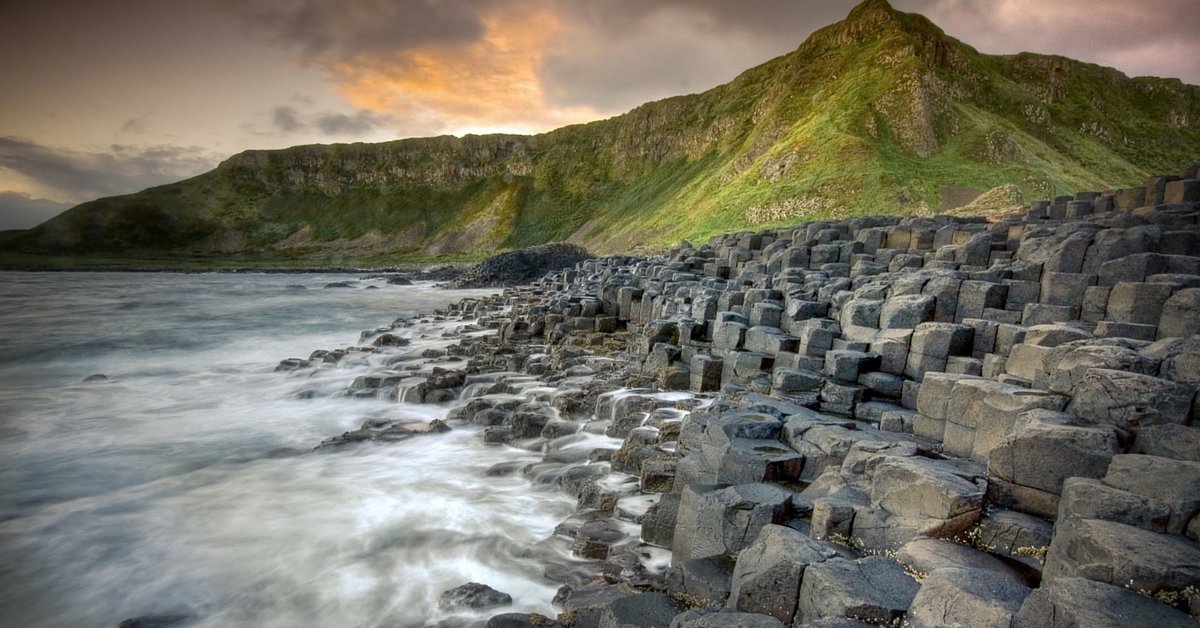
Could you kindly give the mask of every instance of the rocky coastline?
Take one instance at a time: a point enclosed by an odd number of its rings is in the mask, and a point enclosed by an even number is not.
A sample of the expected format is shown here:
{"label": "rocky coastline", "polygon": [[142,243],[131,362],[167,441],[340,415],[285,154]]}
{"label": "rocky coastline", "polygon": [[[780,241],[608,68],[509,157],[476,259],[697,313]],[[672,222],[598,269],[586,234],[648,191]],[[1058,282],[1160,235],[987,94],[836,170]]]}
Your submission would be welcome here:
{"label": "rocky coastline", "polygon": [[546,541],[579,560],[548,566],[544,577],[560,585],[557,618],[503,612],[509,596],[485,583],[466,583],[442,596],[448,608],[496,609],[486,627],[549,626],[769,627],[774,626],[1195,626],[1200,614],[1200,365],[1200,178],[1195,165],[1176,176],[1150,178],[1144,186],[1055,198],[992,222],[973,217],[866,217],[715,237],[703,246],[681,245],[661,256],[594,258],[490,298],[465,300],[444,311],[363,333],[362,345],[283,361],[277,369],[298,377],[363,353],[404,355],[405,334],[453,321],[452,344],[353,381],[346,395],[447,405],[448,417],[430,424],[376,423],[328,440],[319,448],[426,437],[471,423],[486,442],[543,452],[542,464],[492,470],[555,484],[577,499],[577,511]]}

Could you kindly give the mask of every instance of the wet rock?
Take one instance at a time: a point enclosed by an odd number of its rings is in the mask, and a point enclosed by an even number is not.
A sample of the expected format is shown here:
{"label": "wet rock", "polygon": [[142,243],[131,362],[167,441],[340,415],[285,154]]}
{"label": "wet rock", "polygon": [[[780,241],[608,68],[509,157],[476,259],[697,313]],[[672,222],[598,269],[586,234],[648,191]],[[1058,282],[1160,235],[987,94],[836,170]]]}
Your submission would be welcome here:
{"label": "wet rock", "polygon": [[376,338],[372,343],[372,346],[377,347],[401,347],[410,345],[412,341],[407,338],[388,333],[385,333]]}
{"label": "wet rock", "polygon": [[[103,374],[94,374],[86,377],[83,381],[88,382],[107,381],[108,377]],[[285,363],[293,362],[293,360],[285,360],[281,362],[279,367],[276,368],[277,371],[282,370],[290,370],[286,368],[282,368]],[[307,362],[300,360],[294,360],[297,362],[303,362],[305,366],[307,366]],[[295,368],[299,368],[298,364]]]}
{"label": "wet rock", "polygon": [[730,593],[730,584],[733,567],[733,561],[727,555],[720,555],[687,560],[674,564],[670,569],[667,576],[667,592],[687,600],[692,604],[706,606],[723,606]]}
{"label": "wet rock", "polygon": [[573,553],[583,558],[602,559],[607,558],[614,547],[626,541],[628,537],[623,527],[616,521],[609,519],[600,519],[585,523],[578,529],[573,547]]}
{"label": "wet rock", "polygon": [[660,590],[664,588],[666,574],[653,563],[655,549],[647,545],[631,545],[609,555],[603,562],[602,569],[605,580],[638,590]]}
{"label": "wet rock", "polygon": [[641,535],[645,542],[668,548],[672,548],[681,496],[677,493],[667,493],[662,496],[660,500],[649,509],[643,517],[641,524],[642,528]]}
{"label": "wet rock", "polygon": [[512,604],[512,598],[509,594],[498,591],[489,586],[474,582],[470,582],[440,593],[438,600],[438,605],[442,610],[483,609]]}
{"label": "wet rock", "polygon": [[127,619],[123,620],[118,624],[118,628],[170,628],[176,626],[180,626],[196,619],[195,615],[185,614],[165,614],[161,615],[150,615]]}
{"label": "wet rock", "polygon": [[325,285],[324,284],[324,288],[329,289],[341,289],[350,288],[354,287],[350,283],[346,282],[332,282]]}

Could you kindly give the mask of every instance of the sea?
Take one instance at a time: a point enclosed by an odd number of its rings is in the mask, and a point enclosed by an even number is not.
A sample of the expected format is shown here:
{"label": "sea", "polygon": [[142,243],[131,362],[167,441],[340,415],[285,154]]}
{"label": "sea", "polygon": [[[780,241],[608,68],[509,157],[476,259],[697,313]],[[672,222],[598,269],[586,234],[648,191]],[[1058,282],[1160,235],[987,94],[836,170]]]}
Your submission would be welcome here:
{"label": "sea", "polygon": [[[481,582],[513,596],[514,604],[494,612],[539,612],[553,616],[555,588],[542,576],[548,562],[571,560],[548,541],[556,524],[572,514],[575,502],[555,487],[532,482],[520,473],[491,475],[489,468],[537,462],[538,454],[505,446],[485,446],[471,426],[391,444],[362,444],[314,453],[316,444],[372,420],[444,418],[448,408],[343,395],[354,378],[379,367],[369,360],[345,360],[335,368],[282,372],[274,369],[281,360],[359,344],[360,333],[491,291],[445,291],[427,283],[405,286],[344,274],[0,272],[0,625],[27,627],[115,626],[129,618],[179,620],[178,626],[467,626],[491,614],[440,610],[439,593],[467,582]],[[413,349],[445,347],[450,341],[424,326],[393,332],[413,335]]]}

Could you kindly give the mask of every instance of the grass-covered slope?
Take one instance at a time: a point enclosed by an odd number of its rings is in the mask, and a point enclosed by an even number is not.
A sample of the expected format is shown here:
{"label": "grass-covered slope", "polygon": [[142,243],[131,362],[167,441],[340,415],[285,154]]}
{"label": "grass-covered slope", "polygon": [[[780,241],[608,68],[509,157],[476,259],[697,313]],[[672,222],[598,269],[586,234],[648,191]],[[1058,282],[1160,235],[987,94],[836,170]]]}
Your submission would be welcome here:
{"label": "grass-covered slope", "polygon": [[1114,70],[1058,57],[984,55],[948,36],[922,16],[894,11],[884,0],[866,0],[843,21],[817,32],[795,51],[747,71],[729,83],[703,93],[649,103],[618,117],[532,136],[499,135],[413,139],[376,144],[322,145],[240,153],[201,176],[134,194],[88,202],[8,242],[7,249],[38,253],[128,255],[180,255],[225,252],[262,257],[397,255],[410,258],[473,254],[558,240],[578,242],[602,253],[745,228],[856,214],[916,212],[938,207],[946,185],[982,190],[1013,183],[1029,198],[1133,183],[1200,157],[1200,88],[1172,79],[1130,78]]}

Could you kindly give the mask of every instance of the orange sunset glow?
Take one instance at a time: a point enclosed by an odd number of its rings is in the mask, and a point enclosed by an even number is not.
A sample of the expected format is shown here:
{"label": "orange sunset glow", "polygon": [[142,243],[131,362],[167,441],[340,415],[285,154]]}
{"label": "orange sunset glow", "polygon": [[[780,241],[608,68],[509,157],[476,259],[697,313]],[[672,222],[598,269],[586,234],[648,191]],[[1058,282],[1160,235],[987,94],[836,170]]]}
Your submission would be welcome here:
{"label": "orange sunset glow", "polygon": [[328,70],[336,81],[337,89],[352,105],[390,116],[401,126],[418,125],[454,134],[489,132],[536,132],[564,125],[597,119],[607,113],[588,107],[555,107],[547,104],[538,69],[549,42],[564,32],[560,18],[548,11],[542,10],[532,14],[499,13],[480,17],[485,31],[478,40],[466,46],[455,48],[435,44],[401,52],[391,57],[374,57],[365,54],[348,61],[334,63]]}

